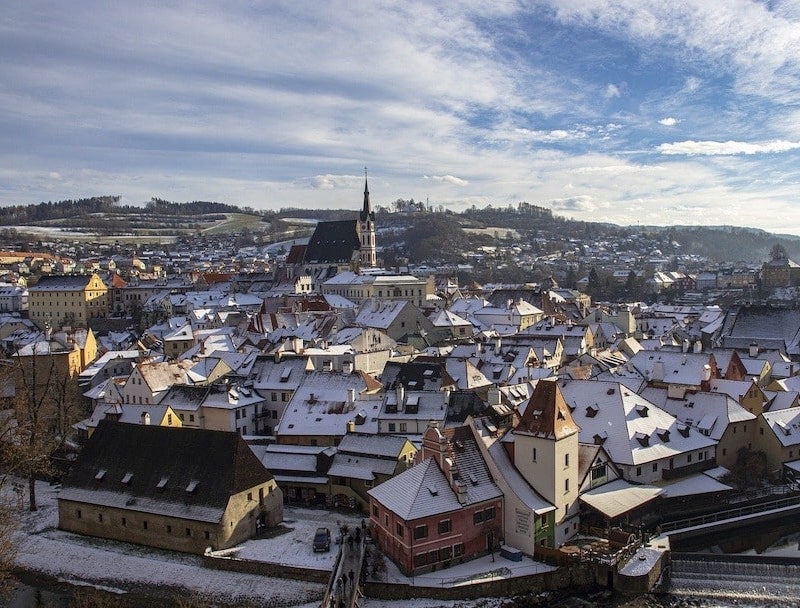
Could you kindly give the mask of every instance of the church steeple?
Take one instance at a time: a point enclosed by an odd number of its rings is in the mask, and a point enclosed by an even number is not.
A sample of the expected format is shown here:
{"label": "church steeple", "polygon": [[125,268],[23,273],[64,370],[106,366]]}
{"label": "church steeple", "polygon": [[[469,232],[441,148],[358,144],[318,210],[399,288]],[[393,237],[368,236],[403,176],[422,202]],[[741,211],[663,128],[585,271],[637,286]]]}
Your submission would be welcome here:
{"label": "church steeple", "polygon": [[375,228],[375,214],[370,205],[369,193],[366,166],[365,168],[365,181],[363,207],[359,215],[358,229],[360,238],[360,246],[359,259],[361,267],[375,267],[377,263]]}
{"label": "church steeple", "polygon": [[365,181],[364,194],[363,205],[362,209],[360,213],[360,221],[364,222],[369,220],[374,222],[374,213],[371,209],[368,186],[367,169],[365,166]]}

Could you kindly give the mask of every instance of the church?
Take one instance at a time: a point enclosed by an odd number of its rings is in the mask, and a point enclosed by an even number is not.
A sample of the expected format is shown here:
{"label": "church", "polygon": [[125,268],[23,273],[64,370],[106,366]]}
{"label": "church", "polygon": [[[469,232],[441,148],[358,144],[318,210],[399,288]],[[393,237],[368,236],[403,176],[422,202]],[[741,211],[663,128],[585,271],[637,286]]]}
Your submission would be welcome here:
{"label": "church", "polygon": [[318,289],[328,279],[341,272],[349,271],[356,272],[377,266],[375,223],[375,215],[370,202],[367,176],[365,170],[365,182],[362,208],[357,219],[319,222],[306,245],[293,245],[286,260],[286,278],[295,279],[303,275],[310,276],[314,285]]}

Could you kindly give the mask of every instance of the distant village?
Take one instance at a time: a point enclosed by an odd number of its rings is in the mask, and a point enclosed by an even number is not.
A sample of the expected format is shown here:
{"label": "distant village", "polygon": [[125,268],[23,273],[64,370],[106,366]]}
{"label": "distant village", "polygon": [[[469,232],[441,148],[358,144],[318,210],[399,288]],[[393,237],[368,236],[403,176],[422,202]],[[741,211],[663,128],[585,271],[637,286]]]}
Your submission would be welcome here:
{"label": "distant village", "polygon": [[[797,493],[800,473],[800,309],[793,306],[800,267],[779,250],[761,267],[709,265],[702,259],[678,258],[682,270],[668,270],[664,253],[635,242],[627,246],[647,258],[650,270],[625,258],[618,243],[577,245],[567,254],[541,254],[529,263],[553,267],[541,283],[458,284],[458,268],[430,265],[383,267],[379,231],[366,182],[356,219],[319,222],[310,238],[259,246],[183,245],[126,253],[116,245],[91,258],[75,259],[64,245],[41,251],[0,250],[0,345],[4,356],[2,438],[47,452],[46,465],[17,464],[17,474],[59,478],[59,528],[73,532],[195,554],[232,547],[281,523],[285,504],[351,510],[361,514],[377,547],[406,575],[426,573],[494,553],[560,562],[576,552],[576,538],[588,535],[607,540],[613,550],[678,520],[766,497]],[[605,267],[602,285],[631,288],[634,281],[651,296],[648,302],[592,301],[599,276],[580,277],[568,288],[558,286],[568,272],[585,267],[581,256]],[[490,248],[476,253],[476,262],[500,254]]]}

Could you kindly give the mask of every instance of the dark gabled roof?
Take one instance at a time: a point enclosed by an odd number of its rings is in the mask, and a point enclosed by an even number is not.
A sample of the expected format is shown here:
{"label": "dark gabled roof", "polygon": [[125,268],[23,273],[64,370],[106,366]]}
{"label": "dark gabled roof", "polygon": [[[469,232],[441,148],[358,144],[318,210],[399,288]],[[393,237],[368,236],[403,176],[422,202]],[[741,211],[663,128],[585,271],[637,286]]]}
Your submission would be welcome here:
{"label": "dark gabled roof", "polygon": [[59,291],[70,290],[77,291],[85,289],[93,275],[44,275],[39,278],[36,284],[28,288],[31,291],[51,291],[49,290]]}
{"label": "dark gabled roof", "polygon": [[187,508],[201,506],[224,511],[230,496],[270,481],[274,477],[262,464],[239,435],[229,432],[120,423],[105,421],[100,423],[62,483],[62,494],[67,497],[76,490],[112,492],[126,495],[131,499],[151,499],[159,502],[183,505]]}
{"label": "dark gabled roof", "polygon": [[341,221],[330,221],[318,223],[313,235],[308,243],[305,254],[305,262],[311,264],[329,264],[348,263],[352,260],[353,252],[360,249],[360,243],[357,231],[357,222],[353,220],[343,220]]}
{"label": "dark gabled roof", "polygon": [[441,359],[434,361],[388,362],[380,378],[386,387],[395,387],[399,383],[406,387],[415,390],[440,390],[442,386],[456,384],[447,372]]}

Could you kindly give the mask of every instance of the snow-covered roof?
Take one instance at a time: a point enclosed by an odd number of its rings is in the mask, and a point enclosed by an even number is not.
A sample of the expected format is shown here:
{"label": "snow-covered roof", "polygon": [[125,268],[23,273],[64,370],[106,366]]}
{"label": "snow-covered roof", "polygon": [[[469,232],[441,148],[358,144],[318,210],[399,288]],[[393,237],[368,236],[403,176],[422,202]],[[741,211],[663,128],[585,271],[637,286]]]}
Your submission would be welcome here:
{"label": "snow-covered roof", "polygon": [[779,441],[783,447],[793,446],[800,444],[800,408],[789,408],[780,410],[765,412],[762,415],[767,424]]}
{"label": "snow-covered roof", "polygon": [[584,443],[601,442],[615,464],[638,465],[675,456],[682,453],[714,446],[717,442],[694,430],[651,402],[619,383],[577,380],[566,383],[560,390],[572,412],[572,417],[580,428],[580,441]]}
{"label": "snow-covered roof", "polygon": [[644,485],[635,485],[623,479],[618,479],[587,491],[580,495],[580,500],[587,504],[610,519],[616,518],[653,500],[662,494],[663,490],[654,486]]}
{"label": "snow-covered roof", "polygon": [[642,396],[654,403],[678,419],[696,428],[702,433],[716,440],[721,439],[729,423],[742,422],[756,419],[755,415],[749,412],[727,394],[700,391],[685,393],[683,398],[670,398],[667,389],[649,387],[642,391]]}

